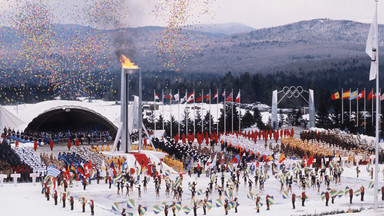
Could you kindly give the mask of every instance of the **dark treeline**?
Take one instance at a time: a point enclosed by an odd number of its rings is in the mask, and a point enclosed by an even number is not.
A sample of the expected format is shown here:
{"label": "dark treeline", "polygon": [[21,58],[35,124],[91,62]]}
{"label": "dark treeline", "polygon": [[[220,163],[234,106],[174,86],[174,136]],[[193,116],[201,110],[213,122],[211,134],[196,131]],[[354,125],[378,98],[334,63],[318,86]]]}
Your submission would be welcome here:
{"label": "dark treeline", "polygon": [[[233,88],[235,98],[239,88],[241,91],[241,103],[253,103],[257,101],[266,104],[271,105],[272,90],[282,90],[284,86],[302,86],[304,90],[313,89],[315,92],[315,105],[317,110],[321,102],[325,102],[325,108],[332,111],[334,108],[331,101],[331,94],[343,88],[353,90],[367,88],[367,93],[375,85],[374,81],[368,81],[369,68],[360,64],[357,60],[349,59],[333,65],[332,69],[315,70],[304,73],[299,67],[296,72],[286,72],[282,71],[271,74],[251,74],[247,72],[236,74],[230,72],[226,72],[222,74],[202,73],[194,73],[166,71],[158,72],[142,72],[143,94],[143,100],[150,101],[154,99],[154,89],[161,98],[162,89],[167,96],[171,88],[174,96],[179,88],[181,97],[183,97],[186,89],[190,92],[195,89],[197,98],[203,88],[205,95],[211,88],[212,96],[218,88],[220,94],[226,89],[227,96]],[[64,88],[55,88],[56,83],[41,81],[32,83],[30,88],[25,88],[22,93],[15,87],[13,83],[9,85],[6,79],[2,79],[1,88],[7,94],[0,97],[0,104],[19,103],[18,99],[23,98],[22,102],[26,103],[42,101],[51,99],[56,96],[60,96],[64,99],[74,99],[78,96],[89,96],[95,98],[109,100],[120,100],[120,72],[115,71],[108,74],[102,82],[98,81],[87,80],[93,86],[74,86],[74,89],[92,88],[88,91],[83,91],[81,95],[61,90]],[[300,99],[293,99],[289,100],[283,100],[278,107],[297,108],[303,106],[307,106],[304,100]],[[138,73],[130,75],[130,95],[138,95]],[[65,89],[71,89],[71,84],[67,84]],[[302,95],[307,98],[307,94]],[[81,77],[78,79],[87,79]],[[49,93],[46,89],[50,89]]]}

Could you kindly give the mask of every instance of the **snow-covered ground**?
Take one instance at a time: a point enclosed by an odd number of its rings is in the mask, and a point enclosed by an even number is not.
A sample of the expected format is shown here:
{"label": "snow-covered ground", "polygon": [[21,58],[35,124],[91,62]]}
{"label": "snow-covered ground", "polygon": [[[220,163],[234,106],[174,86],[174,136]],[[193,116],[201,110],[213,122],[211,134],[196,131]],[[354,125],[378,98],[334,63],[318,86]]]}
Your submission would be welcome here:
{"label": "snow-covered ground", "polygon": [[[0,209],[1,215],[90,215],[90,209],[87,205],[86,214],[81,213],[81,206],[77,198],[85,196],[87,200],[93,199],[95,202],[95,215],[118,215],[119,212],[112,211],[112,202],[119,202],[119,209],[126,208],[126,202],[130,199],[134,199],[136,208],[127,210],[138,216],[137,209],[138,204],[148,208],[146,215],[156,215],[153,211],[153,206],[157,205],[161,206],[164,201],[171,205],[172,197],[166,197],[164,181],[162,181],[160,193],[160,198],[156,198],[153,181],[150,181],[147,192],[142,191],[142,198],[139,199],[136,187],[129,197],[118,195],[114,186],[110,190],[103,180],[97,185],[95,180],[84,191],[80,183],[69,190],[71,195],[75,197],[75,210],[71,211],[67,201],[67,207],[63,208],[61,203],[55,206],[52,197],[49,202],[41,193],[41,187],[38,182],[34,187],[32,183],[22,183],[14,186],[12,182],[4,184],[0,189]],[[371,180],[365,166],[360,166],[361,173],[359,178],[356,178],[355,166],[349,168],[344,166],[341,183],[337,184],[331,183],[330,187],[333,189],[342,190],[347,186],[356,190],[362,186],[366,187],[365,201],[360,201],[360,197],[354,196],[353,200],[353,204],[349,204],[349,196],[343,196],[340,198],[336,198],[335,203],[325,207],[325,202],[321,200],[320,195],[315,188],[307,189],[306,193],[309,198],[306,202],[303,208],[299,199],[296,200],[296,209],[292,209],[291,199],[283,199],[280,190],[280,184],[269,171],[270,178],[266,181],[264,190],[260,191],[254,187],[252,192],[261,196],[263,205],[259,215],[293,215],[316,214],[340,210],[358,209],[362,208],[369,209],[373,208],[373,189],[367,189]],[[242,180],[238,192],[234,192],[234,196],[239,198],[239,208],[237,214],[231,209],[228,215],[256,215],[255,205],[255,201],[247,198],[248,188],[248,184],[244,185]],[[199,179],[195,174],[190,177],[184,174],[183,187],[184,192],[183,195],[182,207],[187,206],[192,209],[191,193],[188,189],[188,182],[197,182],[197,189],[205,190],[208,186],[209,178],[202,174]],[[216,207],[215,200],[218,199],[218,192],[216,191],[208,198],[213,200],[213,208],[208,211],[207,215],[224,215],[224,207]],[[274,196],[275,199],[270,211],[266,211],[265,198],[267,194]],[[384,215],[384,209],[376,213],[371,210],[363,210],[359,215]],[[302,191],[295,182],[293,185],[293,191],[296,195],[300,195]],[[384,176],[380,173],[379,182],[379,189],[384,185]],[[379,199],[379,205],[384,208],[384,201],[381,200],[381,193]],[[326,187],[322,183],[320,192],[325,191]],[[202,215],[203,210],[199,207],[197,215]],[[170,178],[174,180],[178,176],[175,174],[171,174]],[[176,215],[186,215],[181,209]],[[205,195],[199,195],[196,199],[204,199]],[[226,173],[226,180],[230,174]],[[221,198],[224,202],[225,195]],[[63,189],[59,187],[59,192]],[[163,212],[158,215],[164,215]],[[380,170],[384,169],[383,165]]]}

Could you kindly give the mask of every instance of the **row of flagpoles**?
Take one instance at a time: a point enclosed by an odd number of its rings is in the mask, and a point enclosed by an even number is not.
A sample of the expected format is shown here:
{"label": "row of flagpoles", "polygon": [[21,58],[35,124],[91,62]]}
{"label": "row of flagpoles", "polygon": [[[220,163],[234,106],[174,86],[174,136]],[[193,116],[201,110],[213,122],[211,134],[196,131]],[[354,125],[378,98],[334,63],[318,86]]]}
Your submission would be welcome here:
{"label": "row of flagpoles", "polygon": [[[209,109],[211,109],[211,104],[216,98],[217,112],[217,117],[216,115],[217,122],[216,133],[219,134],[219,126],[218,122],[219,116],[219,104],[221,100],[218,88],[212,98],[211,90],[205,95],[203,89],[197,98],[195,100],[197,94],[194,89],[189,95],[187,89],[185,92],[185,96],[181,98],[179,89],[175,95],[172,95],[172,88],[167,96],[164,94],[164,90],[162,90],[162,98],[161,103],[163,106],[162,130],[164,130],[164,112],[167,98],[170,105],[174,104],[178,104],[178,118],[180,121],[180,109],[179,104],[193,104],[193,107],[195,107],[196,103],[200,103],[203,107],[204,99],[209,105]],[[226,124],[226,103],[231,103],[232,105],[231,131],[234,132],[233,119],[233,114],[234,104],[237,103],[239,111],[239,132],[240,130],[241,117],[240,102],[240,90],[238,90],[238,93],[234,101],[233,93],[233,89],[227,97],[225,88],[222,94],[221,93],[224,110],[224,131],[227,131]],[[155,103],[160,101],[160,97],[157,95],[154,89],[154,101]],[[196,113],[194,108],[194,117],[193,119],[194,123],[193,134],[196,134],[196,128],[195,119]],[[203,121],[204,116],[203,112],[203,108],[201,108],[202,112],[201,133],[204,130]],[[172,130],[172,121],[170,121],[170,137],[173,137]],[[185,132],[188,133],[188,117],[186,120]],[[209,119],[209,131],[211,134],[212,128],[211,121]],[[178,133],[180,136],[180,122],[178,125]],[[172,116],[172,106],[170,106],[170,116]],[[156,121],[154,118],[154,131],[156,128]],[[211,114],[211,110],[208,110],[209,114]]]}
{"label": "row of flagpoles", "polygon": [[[365,89],[359,93],[359,89],[358,89],[354,91],[349,90],[344,92],[343,88],[341,91],[341,95],[340,97],[339,91],[335,92],[331,97],[332,100],[337,100],[341,99],[342,101],[342,113],[344,113],[344,99],[348,99],[350,104],[349,105],[349,111],[350,121],[351,119],[352,107],[351,105],[352,101],[357,101],[356,105],[357,109],[356,114],[356,125],[358,128],[359,124],[359,101],[360,99],[364,99],[364,112],[366,112],[366,101],[368,101],[372,99],[376,99],[376,95],[379,95],[380,102],[384,100],[384,92],[381,96],[380,93],[373,94],[374,90],[372,89],[368,95],[367,97],[366,94],[366,89]],[[374,114],[374,100],[372,100],[372,116],[371,114],[372,120],[372,125],[373,123],[374,117],[373,112]],[[366,128],[366,115],[364,115],[364,128]],[[344,117],[342,114],[342,123],[344,123]]]}

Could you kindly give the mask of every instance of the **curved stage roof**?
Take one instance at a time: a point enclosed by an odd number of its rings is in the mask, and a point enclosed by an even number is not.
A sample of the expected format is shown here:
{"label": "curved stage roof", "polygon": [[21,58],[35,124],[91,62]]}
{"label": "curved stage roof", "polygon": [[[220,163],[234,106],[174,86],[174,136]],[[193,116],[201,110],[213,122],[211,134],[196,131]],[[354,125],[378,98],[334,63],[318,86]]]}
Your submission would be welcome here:
{"label": "curved stage roof", "polygon": [[[38,129],[40,125],[48,119],[54,115],[57,118],[63,120],[76,120],[72,118],[78,118],[82,116],[87,116],[89,120],[101,122],[107,126],[107,128],[116,129],[119,127],[120,121],[120,104],[116,104],[116,102],[107,102],[99,100],[95,100],[90,102],[86,101],[53,100],[32,104],[25,104],[14,106],[2,106],[20,120],[18,125],[14,125],[14,130],[24,130],[28,127],[32,129]],[[65,113],[70,113],[76,115],[69,119],[67,118]],[[5,121],[2,118],[1,121]],[[87,122],[91,124],[91,121]]]}

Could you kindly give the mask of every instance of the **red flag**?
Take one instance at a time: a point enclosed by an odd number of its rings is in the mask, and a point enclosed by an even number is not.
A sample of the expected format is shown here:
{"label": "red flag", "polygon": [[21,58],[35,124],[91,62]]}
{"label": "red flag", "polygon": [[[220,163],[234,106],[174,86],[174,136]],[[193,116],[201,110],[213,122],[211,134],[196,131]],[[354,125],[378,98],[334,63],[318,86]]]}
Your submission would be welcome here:
{"label": "red flag", "polygon": [[376,93],[374,96],[373,91],[373,89],[369,94],[367,98],[367,100],[369,100],[373,98],[374,99],[376,99]]}
{"label": "red flag", "polygon": [[335,93],[331,96],[332,101],[333,100],[335,100],[340,98],[339,93],[340,92],[337,92]]}
{"label": "red flag", "polygon": [[235,101],[236,103],[240,103],[240,91],[239,91]]}
{"label": "red flag", "polygon": [[232,101],[233,96],[233,92],[231,92],[226,100],[228,102]]}
{"label": "red flag", "polygon": [[357,99],[361,99],[365,98],[365,90],[364,90],[360,92]]}
{"label": "red flag", "polygon": [[311,154],[307,162],[307,166],[309,166],[313,164],[314,160],[313,156],[311,155],[313,154]]}
{"label": "red flag", "polygon": [[191,92],[187,98],[187,103],[193,102],[194,98],[194,92],[192,92],[192,94]]}
{"label": "red flag", "polygon": [[202,95],[200,96],[196,99],[196,102],[199,102],[203,100],[203,96]]}
{"label": "red flag", "polygon": [[213,100],[217,98],[218,97],[218,93],[217,91],[214,95]]}

